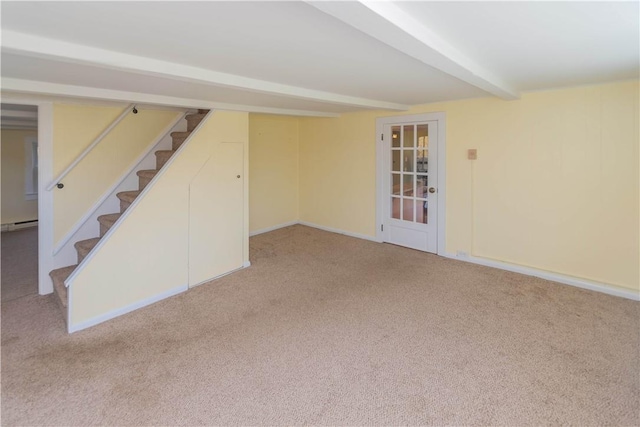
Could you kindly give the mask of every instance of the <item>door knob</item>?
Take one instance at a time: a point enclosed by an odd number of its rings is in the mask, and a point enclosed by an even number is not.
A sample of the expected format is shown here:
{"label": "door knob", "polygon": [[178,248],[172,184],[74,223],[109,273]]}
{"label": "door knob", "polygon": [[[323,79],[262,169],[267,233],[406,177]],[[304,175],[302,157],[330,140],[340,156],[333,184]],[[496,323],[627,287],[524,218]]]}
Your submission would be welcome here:
{"label": "door knob", "polygon": [[431,187],[428,189],[429,193],[435,193],[436,191],[435,187]]}

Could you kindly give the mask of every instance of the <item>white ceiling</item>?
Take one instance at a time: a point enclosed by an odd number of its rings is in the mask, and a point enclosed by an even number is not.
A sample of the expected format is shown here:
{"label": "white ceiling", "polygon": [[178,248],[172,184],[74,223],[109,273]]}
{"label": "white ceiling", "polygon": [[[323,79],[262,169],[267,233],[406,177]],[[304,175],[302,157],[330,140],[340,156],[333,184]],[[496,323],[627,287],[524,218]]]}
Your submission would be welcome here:
{"label": "white ceiling", "polygon": [[638,2],[615,3],[611,2],[305,2],[2,2],[2,89],[6,92],[23,92],[199,107],[238,108],[256,111],[319,115],[374,108],[403,109],[415,104],[494,95],[513,100],[526,91],[636,78],[640,71],[640,35]]}
{"label": "white ceiling", "polygon": [[556,2],[431,2],[404,2],[400,6],[409,13],[420,17],[423,23],[478,62],[485,63],[499,74],[504,76],[521,91],[529,91],[610,81],[638,78],[640,55],[640,2]]}

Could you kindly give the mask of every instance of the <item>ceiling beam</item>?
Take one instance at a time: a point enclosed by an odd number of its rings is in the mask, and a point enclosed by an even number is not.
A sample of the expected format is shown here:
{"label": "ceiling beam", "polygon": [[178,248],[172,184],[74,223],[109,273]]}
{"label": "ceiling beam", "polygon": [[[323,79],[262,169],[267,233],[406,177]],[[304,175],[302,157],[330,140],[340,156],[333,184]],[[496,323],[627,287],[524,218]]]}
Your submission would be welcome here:
{"label": "ceiling beam", "polygon": [[367,109],[408,110],[408,105],[344,95],[260,80],[222,72],[149,58],[41,37],[9,30],[2,30],[2,48],[3,52],[93,66],[151,76],[156,76],[183,81],[237,89],[292,98],[350,106]]}
{"label": "ceiling beam", "polygon": [[2,78],[2,95],[9,93],[43,95],[81,99],[134,103],[161,106],[202,109],[211,109],[285,115],[315,117],[339,117],[341,114],[330,112],[321,112],[302,110],[265,107],[236,104],[221,103],[209,100],[202,100],[159,95],[71,85],[60,84],[11,78]]}
{"label": "ceiling beam", "polygon": [[11,109],[0,109],[0,116],[3,118],[11,118],[27,120],[37,120],[37,112],[33,111],[9,110]]}
{"label": "ceiling beam", "polygon": [[504,81],[468,57],[448,42],[391,1],[351,1],[347,2],[337,1],[306,1],[312,6],[332,16],[407,55],[425,64],[501,98],[508,100],[519,99],[520,93]]}
{"label": "ceiling beam", "polygon": [[6,119],[2,118],[0,121],[2,128],[8,128],[10,127],[15,129],[17,128],[21,129],[23,128],[28,129],[32,129],[37,128],[37,120],[31,121],[25,121]]}

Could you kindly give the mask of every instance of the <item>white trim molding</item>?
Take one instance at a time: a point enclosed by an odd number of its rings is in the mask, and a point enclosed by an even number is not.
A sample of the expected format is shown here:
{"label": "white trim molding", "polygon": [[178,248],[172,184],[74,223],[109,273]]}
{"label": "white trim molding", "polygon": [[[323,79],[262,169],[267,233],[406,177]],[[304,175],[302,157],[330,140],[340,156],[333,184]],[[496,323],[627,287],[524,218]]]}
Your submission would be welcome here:
{"label": "white trim molding", "polygon": [[[53,193],[46,190],[46,186],[53,178],[53,102],[34,102],[38,107],[38,225],[38,288],[40,296],[53,293],[53,283],[49,275],[54,268],[53,248],[54,244],[53,228],[54,224],[53,207]],[[7,102],[33,105],[33,102],[9,101],[8,97],[3,95],[3,101]]]}
{"label": "white trim molding", "polygon": [[324,226],[317,224],[305,221],[301,221],[292,221],[280,224],[274,226],[256,230],[250,233],[250,237],[256,236],[262,234],[274,231],[291,226],[297,225],[301,225],[333,233],[375,242],[380,243],[376,237],[358,233],[355,233],[336,228]]}
{"label": "white trim molding", "polygon": [[71,318],[71,300],[72,302],[71,293],[73,290],[70,286],[69,290],[69,301],[68,312],[69,316],[68,329],[68,333],[73,333],[96,325],[150,305],[186,291],[189,289],[187,285],[182,285],[169,290],[139,301],[124,307],[117,309],[108,312],[90,319],[74,324]]}
{"label": "white trim molding", "polygon": [[[467,262],[517,273],[529,276],[537,277],[565,285],[572,286],[605,294],[637,301],[640,301],[640,291],[636,291],[622,288],[612,285],[543,270],[474,256],[457,256],[449,252],[443,252],[440,256],[460,261]],[[379,243],[383,243],[376,238],[369,236],[329,227],[327,227],[304,221],[298,221],[287,225],[293,225],[298,224],[334,233],[362,239]],[[274,230],[280,228],[276,226]]]}
{"label": "white trim molding", "polygon": [[232,270],[213,277],[206,279],[194,284],[189,286],[190,289],[196,287],[206,284],[207,284],[216,280],[232,274],[240,271],[251,266],[251,265],[250,261],[245,261],[240,267]]}
{"label": "white trim molding", "polygon": [[304,221],[299,221],[298,224],[314,228],[325,231],[361,239],[370,241],[380,243],[380,242],[376,237],[358,233],[355,233],[335,228],[331,227],[328,227],[313,223]]}
{"label": "white trim molding", "polygon": [[33,220],[14,223],[6,223],[0,225],[0,232],[8,232],[27,228],[36,227],[38,226],[38,220],[37,219]]}
{"label": "white trim molding", "polygon": [[566,275],[525,266],[474,256],[458,256],[448,252],[443,255],[448,258],[513,272],[529,276],[536,277],[555,282],[601,293],[633,300],[640,301],[640,292],[622,288],[612,285]]}
{"label": "white trim molding", "polygon": [[251,237],[265,233],[277,230],[283,228],[299,224],[299,221],[289,221],[291,222],[282,223],[274,226],[261,229],[250,232],[249,235]]}

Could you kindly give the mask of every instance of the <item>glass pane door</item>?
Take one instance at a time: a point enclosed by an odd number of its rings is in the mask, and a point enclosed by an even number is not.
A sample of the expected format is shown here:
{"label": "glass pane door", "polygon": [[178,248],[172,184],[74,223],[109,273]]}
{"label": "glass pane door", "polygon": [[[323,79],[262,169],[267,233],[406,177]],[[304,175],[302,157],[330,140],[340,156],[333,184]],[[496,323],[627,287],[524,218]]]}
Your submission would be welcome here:
{"label": "glass pane door", "polygon": [[407,124],[391,126],[391,175],[390,179],[391,187],[390,191],[391,203],[391,218],[402,221],[423,224],[428,224],[428,206],[427,195],[429,170],[428,165],[429,148],[428,143],[428,124]]}

